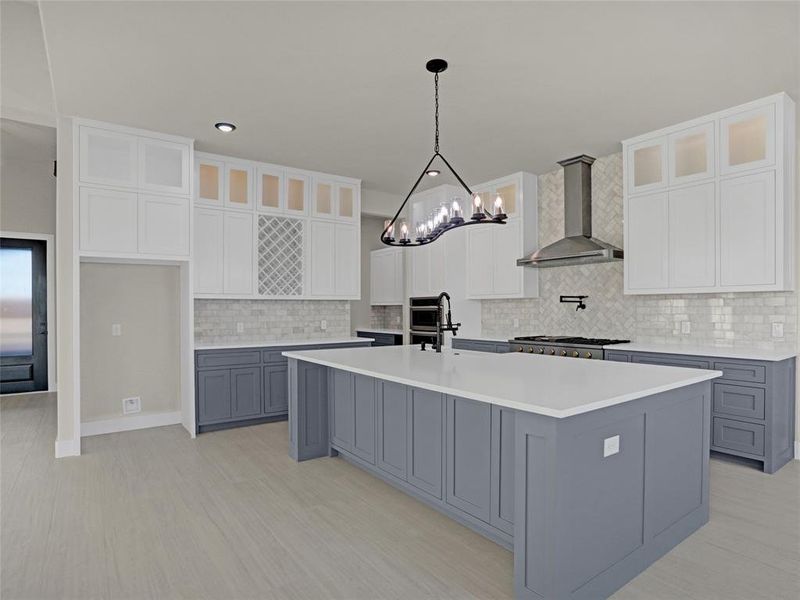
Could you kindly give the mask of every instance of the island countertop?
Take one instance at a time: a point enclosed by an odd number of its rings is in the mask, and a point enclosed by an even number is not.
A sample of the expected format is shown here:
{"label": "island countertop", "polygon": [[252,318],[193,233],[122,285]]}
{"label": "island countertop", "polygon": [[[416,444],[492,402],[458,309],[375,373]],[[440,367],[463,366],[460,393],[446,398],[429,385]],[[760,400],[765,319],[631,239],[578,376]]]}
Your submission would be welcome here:
{"label": "island countertop", "polygon": [[717,371],[593,360],[572,360],[556,357],[512,353],[496,354],[445,349],[440,354],[430,351],[422,351],[416,346],[377,347],[283,352],[286,357],[389,381],[556,418],[564,418],[627,402],[655,394],[713,379],[723,374]]}

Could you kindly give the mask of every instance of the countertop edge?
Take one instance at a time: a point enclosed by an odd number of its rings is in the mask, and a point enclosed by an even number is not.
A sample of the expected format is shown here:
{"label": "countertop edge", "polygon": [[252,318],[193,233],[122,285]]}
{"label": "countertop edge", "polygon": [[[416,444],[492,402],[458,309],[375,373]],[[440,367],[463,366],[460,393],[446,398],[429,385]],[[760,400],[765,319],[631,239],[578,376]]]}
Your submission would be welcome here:
{"label": "countertop edge", "polygon": [[311,340],[287,340],[252,342],[237,342],[214,344],[207,344],[195,345],[194,350],[199,351],[237,349],[299,346],[344,344],[349,343],[364,343],[376,341],[372,338],[364,337],[349,337],[347,338],[317,339]]}
{"label": "countertop edge", "polygon": [[797,349],[788,349],[773,350],[756,348],[751,350],[726,347],[695,346],[685,345],[687,346],[641,342],[642,343],[632,342],[628,344],[618,344],[602,346],[605,351],[615,351],[643,353],[682,355],[747,360],[754,360],[770,362],[778,362],[797,357]]}
{"label": "countertop edge", "polygon": [[557,418],[564,418],[574,416],[617,405],[652,395],[704,382],[722,376],[723,372],[709,370],[680,382],[672,384],[665,384],[637,392],[622,395],[565,410],[555,410],[550,408],[521,403],[511,400],[489,396],[483,394],[417,381],[403,377],[385,374],[367,369],[345,365],[337,362],[316,357],[310,357],[300,352],[287,351],[281,354],[285,357],[312,363],[331,368],[335,368],[361,375],[410,386],[456,396],[536,414]]}

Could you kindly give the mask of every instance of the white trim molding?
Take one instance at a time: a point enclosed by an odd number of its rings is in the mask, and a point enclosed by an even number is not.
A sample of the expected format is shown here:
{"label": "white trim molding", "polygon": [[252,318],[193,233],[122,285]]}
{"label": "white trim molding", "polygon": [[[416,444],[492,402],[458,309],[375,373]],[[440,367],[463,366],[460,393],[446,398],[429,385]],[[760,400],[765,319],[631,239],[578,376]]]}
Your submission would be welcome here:
{"label": "white trim molding", "polygon": [[80,440],[67,439],[69,440],[55,440],[55,458],[61,458],[80,455]]}
{"label": "white trim molding", "polygon": [[98,435],[178,424],[182,423],[182,411],[174,411],[172,412],[161,412],[101,420],[82,422],[80,429],[82,437]]}
{"label": "white trim molding", "polygon": [[800,441],[795,441],[794,444],[794,459],[796,460],[800,460]]}

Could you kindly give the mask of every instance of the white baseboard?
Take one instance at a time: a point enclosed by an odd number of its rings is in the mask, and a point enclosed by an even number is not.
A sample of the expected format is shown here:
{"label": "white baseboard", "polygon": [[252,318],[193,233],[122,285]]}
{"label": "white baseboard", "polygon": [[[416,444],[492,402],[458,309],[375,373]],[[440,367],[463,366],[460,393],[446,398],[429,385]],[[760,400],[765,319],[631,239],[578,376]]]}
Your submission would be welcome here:
{"label": "white baseboard", "polygon": [[796,460],[800,460],[800,441],[795,441],[794,444],[794,459]]}
{"label": "white baseboard", "polygon": [[140,415],[102,420],[83,422],[81,424],[81,434],[83,437],[148,428],[177,424],[181,424],[182,420],[182,415],[180,411],[167,412],[144,414]]}
{"label": "white baseboard", "polygon": [[55,458],[62,458],[72,456],[80,456],[80,440],[75,440],[69,439],[67,440],[56,440],[55,445]]}

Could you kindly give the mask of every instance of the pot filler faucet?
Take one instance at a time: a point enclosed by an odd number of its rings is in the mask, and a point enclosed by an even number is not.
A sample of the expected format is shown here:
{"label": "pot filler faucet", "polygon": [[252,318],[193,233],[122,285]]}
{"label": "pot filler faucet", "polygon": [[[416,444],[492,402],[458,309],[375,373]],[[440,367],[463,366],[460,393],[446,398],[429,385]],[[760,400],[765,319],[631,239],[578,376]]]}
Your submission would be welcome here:
{"label": "pot filler faucet", "polygon": [[[441,292],[437,299],[436,324],[436,337],[433,346],[435,352],[440,353],[444,340],[444,331],[451,331],[455,337],[461,323],[452,324],[451,309],[451,300],[448,292]],[[444,325],[442,319],[445,298],[447,301],[447,310]],[[423,349],[424,351],[424,342]]]}

